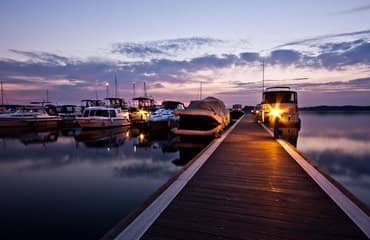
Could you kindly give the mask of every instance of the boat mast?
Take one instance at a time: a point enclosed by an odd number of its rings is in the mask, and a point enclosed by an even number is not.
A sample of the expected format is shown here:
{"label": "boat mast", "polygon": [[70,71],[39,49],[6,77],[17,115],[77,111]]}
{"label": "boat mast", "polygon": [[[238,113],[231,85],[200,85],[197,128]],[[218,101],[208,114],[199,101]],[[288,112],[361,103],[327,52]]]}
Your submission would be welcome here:
{"label": "boat mast", "polygon": [[147,97],[147,93],[146,82],[144,82],[144,96]]}
{"label": "boat mast", "polygon": [[46,102],[49,102],[49,93],[47,88],[46,93]]}
{"label": "boat mast", "polygon": [[114,77],[115,87],[115,97],[117,98],[118,97],[117,88],[117,76],[115,73]]}
{"label": "boat mast", "polygon": [[4,93],[3,86],[3,82],[1,79],[1,105],[4,105]]}

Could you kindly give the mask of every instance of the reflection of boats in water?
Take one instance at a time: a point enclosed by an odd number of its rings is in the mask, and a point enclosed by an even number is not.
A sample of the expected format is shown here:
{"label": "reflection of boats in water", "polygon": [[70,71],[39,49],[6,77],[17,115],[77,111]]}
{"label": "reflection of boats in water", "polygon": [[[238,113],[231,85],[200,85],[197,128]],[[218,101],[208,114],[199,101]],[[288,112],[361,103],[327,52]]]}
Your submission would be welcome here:
{"label": "reflection of boats in water", "polygon": [[22,135],[23,136],[19,139],[24,145],[35,144],[42,144],[56,142],[58,139],[59,135],[57,131],[52,131],[54,132],[30,132],[26,134]]}
{"label": "reflection of boats in water", "polygon": [[235,104],[232,107],[231,111],[230,109],[230,118],[233,119],[239,119],[244,113],[243,108],[242,110],[242,105],[240,104]]}
{"label": "reflection of boats in water", "polygon": [[175,115],[180,116],[179,126],[171,130],[177,135],[188,136],[203,136],[207,137],[212,136],[217,136],[230,122],[230,117],[229,112],[222,101],[216,98],[212,97],[208,97],[204,99],[197,101],[192,101],[186,110],[179,110],[175,111]]}
{"label": "reflection of boats in water", "polygon": [[190,161],[199,153],[210,143],[208,142],[189,142],[179,141],[174,144],[174,146],[179,152],[179,158],[172,161],[175,165],[179,166],[183,166],[187,164]]}
{"label": "reflection of boats in water", "polygon": [[179,117],[173,114],[177,110],[184,110],[185,108],[184,104],[182,102],[174,101],[163,101],[161,107],[152,113],[149,118],[148,123],[149,127],[151,131],[164,131],[168,130],[171,125],[175,125],[177,121],[178,123]]}
{"label": "reflection of boats in water", "polygon": [[101,147],[117,147],[123,144],[129,136],[129,127],[115,127],[117,128],[97,129],[90,129],[86,130],[84,129],[78,134],[74,137],[77,142],[81,142],[83,143],[88,147],[100,148]]}
{"label": "reflection of boats in water", "polygon": [[14,112],[0,114],[0,127],[57,127],[61,119],[57,115],[53,115],[49,114],[48,108],[41,106],[23,106],[23,107]]}
{"label": "reflection of boats in water", "polygon": [[0,128],[0,138],[5,139],[17,139],[25,145],[34,144],[42,144],[56,142],[59,136],[58,130],[55,128],[37,128],[23,127],[21,128]]}

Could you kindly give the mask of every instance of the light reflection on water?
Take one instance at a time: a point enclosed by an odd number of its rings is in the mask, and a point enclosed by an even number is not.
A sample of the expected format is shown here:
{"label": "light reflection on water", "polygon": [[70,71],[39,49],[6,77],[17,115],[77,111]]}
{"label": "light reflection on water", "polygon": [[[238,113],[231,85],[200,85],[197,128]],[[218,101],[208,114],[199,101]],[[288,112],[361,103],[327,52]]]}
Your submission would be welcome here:
{"label": "light reflection on water", "polygon": [[321,168],[343,185],[351,192],[370,207],[370,113],[329,113],[301,112],[300,116],[302,120],[302,127],[299,133],[297,148],[317,164]]}
{"label": "light reflection on water", "polygon": [[[93,131],[82,131],[78,129],[33,131],[0,129],[0,223],[2,230],[0,234],[0,239],[16,239],[20,238],[35,239],[50,239],[51,233],[54,239],[96,239],[100,237],[147,198],[152,193],[178,171],[182,168],[176,165],[176,161],[188,161],[180,158],[182,154],[174,145],[178,140],[165,136],[154,136],[133,128],[112,129]],[[199,149],[186,149],[190,153],[195,155]]]}

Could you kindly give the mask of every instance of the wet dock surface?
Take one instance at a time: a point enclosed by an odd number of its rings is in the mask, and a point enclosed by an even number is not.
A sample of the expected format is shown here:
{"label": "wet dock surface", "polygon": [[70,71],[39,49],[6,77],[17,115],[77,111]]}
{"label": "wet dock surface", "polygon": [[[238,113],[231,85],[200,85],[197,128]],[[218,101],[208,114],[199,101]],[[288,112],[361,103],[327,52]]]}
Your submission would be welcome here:
{"label": "wet dock surface", "polygon": [[194,176],[163,212],[159,216],[141,238],[146,239],[368,239],[352,221],[277,142],[260,126],[250,117],[245,117],[225,139]]}

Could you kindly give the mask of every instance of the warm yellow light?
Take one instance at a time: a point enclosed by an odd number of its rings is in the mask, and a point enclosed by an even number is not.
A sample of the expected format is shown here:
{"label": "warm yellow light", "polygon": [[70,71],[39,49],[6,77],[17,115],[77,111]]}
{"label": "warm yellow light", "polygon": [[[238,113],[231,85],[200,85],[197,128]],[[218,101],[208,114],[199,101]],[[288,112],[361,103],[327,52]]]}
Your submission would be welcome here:
{"label": "warm yellow light", "polygon": [[276,118],[280,118],[281,117],[281,113],[282,113],[281,109],[277,108],[273,108],[272,110],[271,108],[271,115]]}
{"label": "warm yellow light", "polygon": [[147,120],[148,118],[149,112],[144,110],[139,110],[139,112],[141,120]]}
{"label": "warm yellow light", "polygon": [[144,140],[145,136],[142,132],[139,136],[140,143],[141,142]]}

